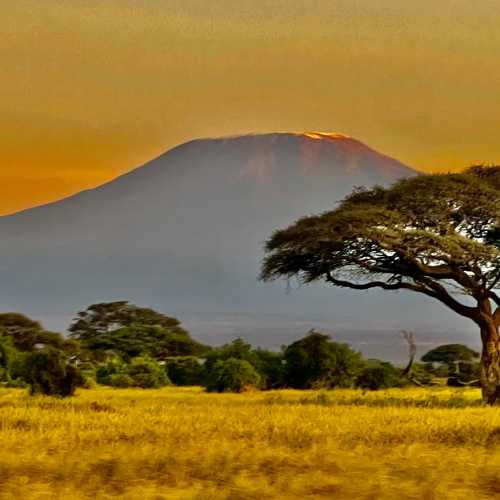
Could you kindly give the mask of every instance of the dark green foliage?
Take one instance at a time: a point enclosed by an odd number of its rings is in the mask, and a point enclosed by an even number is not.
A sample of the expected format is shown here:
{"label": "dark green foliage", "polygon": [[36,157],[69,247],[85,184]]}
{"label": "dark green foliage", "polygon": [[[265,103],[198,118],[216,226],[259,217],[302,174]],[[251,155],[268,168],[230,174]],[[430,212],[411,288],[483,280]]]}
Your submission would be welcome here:
{"label": "dark green foliage", "polygon": [[190,386],[201,385],[203,381],[203,374],[204,370],[203,365],[199,359],[193,356],[179,356],[166,359],[165,369],[168,377],[174,385],[181,386]]}
{"label": "dark green foliage", "polygon": [[480,376],[480,364],[475,360],[479,358],[479,353],[462,344],[449,344],[440,346],[429,351],[421,358],[429,367],[429,371],[436,376],[444,377],[448,378],[447,384],[451,386],[462,386],[479,380]]}
{"label": "dark green foliage", "polygon": [[346,344],[334,342],[326,335],[311,331],[306,337],[289,345],[284,351],[285,369],[286,382],[290,387],[302,389],[317,387],[349,387],[353,385],[363,365],[361,355],[353,350]]}
{"label": "dark green foliage", "polygon": [[18,350],[30,352],[38,348],[47,347],[51,347],[72,352],[78,349],[74,341],[67,341],[61,334],[44,330],[41,324],[21,314],[15,313],[4,313],[0,315],[0,331],[3,331],[5,335],[11,338],[13,347]]}
{"label": "dark green foliage", "polygon": [[258,387],[260,380],[260,376],[249,362],[240,359],[230,358],[226,360],[218,360],[211,368],[207,378],[206,388],[208,392],[234,392],[239,393],[249,387]]}
{"label": "dark green foliage", "polygon": [[375,362],[370,362],[363,370],[357,379],[356,384],[360,388],[372,390],[385,389],[393,387],[400,387],[404,385],[406,381],[401,377],[401,371],[388,362],[377,361]]}
{"label": "dark green foliage", "polygon": [[119,359],[115,359],[99,366],[96,371],[96,379],[97,383],[104,385],[111,385],[111,377],[114,375],[123,373],[125,368],[125,364]]}
{"label": "dark green foliage", "polygon": [[148,388],[159,388],[168,385],[170,382],[162,366],[161,366],[153,359],[144,357],[133,358],[130,364],[126,366],[125,373],[127,375],[133,380],[135,387]]}
{"label": "dark green foliage", "polygon": [[6,381],[9,379],[9,375],[10,367],[12,363],[14,355],[14,349],[10,338],[0,333],[0,381]]}
{"label": "dark green foliage", "polygon": [[31,389],[31,394],[38,394],[51,395],[65,397],[72,395],[77,387],[84,382],[78,369],[69,363],[66,356],[63,352],[50,347],[35,351],[26,355],[25,362],[25,372],[26,380]]}
{"label": "dark green foliage", "polygon": [[204,374],[203,378],[206,380],[210,379],[214,365],[219,361],[225,361],[231,359],[246,361],[259,374],[260,384],[262,388],[268,389],[280,387],[284,385],[284,365],[282,353],[278,353],[262,349],[253,349],[251,345],[239,337],[231,342],[220,347],[214,349],[206,354],[203,369]]}
{"label": "dark green foliage", "polygon": [[414,382],[418,385],[429,385],[433,383],[434,374],[432,369],[432,365],[421,363],[413,363],[411,371],[410,381]]}
{"label": "dark green foliage", "polygon": [[161,360],[174,356],[200,355],[207,351],[207,347],[202,345],[191,338],[188,332],[182,329],[178,320],[146,308],[140,308],[125,302],[115,302],[91,306],[85,311],[79,313],[78,317],[70,327],[72,337],[79,340],[84,348],[92,353],[94,358],[99,361],[105,360],[112,356],[118,356],[126,360],[140,356],[145,356]]}
{"label": "dark green foliage", "polygon": [[148,356],[160,360],[164,360],[169,357],[178,356],[199,355],[206,351],[206,348],[185,334],[180,334],[174,331],[154,326],[133,325],[97,335],[90,339],[83,341],[85,348],[93,352],[98,359],[112,355],[119,356],[126,360],[140,356]]}
{"label": "dark green foliage", "polygon": [[258,362],[258,357],[250,344],[239,338],[237,338],[229,343],[212,350],[205,355],[205,368],[208,372],[216,362],[220,360],[237,359],[246,361],[255,367]]}
{"label": "dark green foliage", "polygon": [[255,367],[261,378],[261,387],[265,389],[274,389],[282,387],[286,385],[285,378],[285,366],[283,354],[282,352],[276,352],[258,348],[254,351],[256,358],[256,363]]}
{"label": "dark green foliage", "polygon": [[445,345],[442,345],[429,351],[421,357],[422,361],[429,363],[443,363],[447,365],[452,365],[458,362],[467,362],[479,358],[479,354],[463,344],[449,344]]}
{"label": "dark green foliage", "polygon": [[128,301],[119,301],[115,302],[95,304],[88,307],[85,311],[79,312],[69,329],[72,337],[82,341],[86,341],[98,337],[102,334],[125,327],[136,325],[158,327],[165,329],[182,336],[188,336],[188,333],[180,326],[180,322],[176,319],[157,312],[151,309],[139,307],[129,303]]}
{"label": "dark green foliage", "polygon": [[110,375],[107,385],[117,388],[128,388],[136,386],[134,379],[130,376],[125,373],[117,373]]}
{"label": "dark green foliage", "polygon": [[96,372],[96,378],[98,383],[115,387],[159,388],[170,384],[170,380],[166,374],[164,369],[158,362],[151,358],[145,357],[138,357],[132,359],[129,365],[118,360],[109,362],[99,367]]}

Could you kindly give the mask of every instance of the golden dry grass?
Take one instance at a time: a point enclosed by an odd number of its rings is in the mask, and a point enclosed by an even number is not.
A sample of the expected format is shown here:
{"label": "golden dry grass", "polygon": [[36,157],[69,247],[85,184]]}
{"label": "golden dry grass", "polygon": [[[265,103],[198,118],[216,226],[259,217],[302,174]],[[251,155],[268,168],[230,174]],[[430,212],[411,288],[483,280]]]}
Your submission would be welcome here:
{"label": "golden dry grass", "polygon": [[345,390],[326,392],[281,391],[243,394],[206,394],[196,388],[169,388],[160,390],[122,390],[104,389],[80,390],[75,398],[64,400],[41,397],[31,398],[22,390],[0,389],[0,498],[41,499],[119,498],[132,499],[278,499],[329,498],[460,499],[500,497],[500,410],[480,406],[478,390],[419,389],[395,390],[373,393]]}

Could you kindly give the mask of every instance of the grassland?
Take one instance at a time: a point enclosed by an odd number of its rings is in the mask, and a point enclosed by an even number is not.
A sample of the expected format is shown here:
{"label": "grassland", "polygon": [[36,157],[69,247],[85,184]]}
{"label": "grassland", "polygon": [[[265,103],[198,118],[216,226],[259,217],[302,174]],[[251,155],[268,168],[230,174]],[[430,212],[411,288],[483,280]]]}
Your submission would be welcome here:
{"label": "grassland", "polygon": [[481,406],[477,389],[395,390],[373,393],[345,390],[326,392],[280,391],[214,395],[195,388],[169,388],[160,390],[120,390],[106,389],[80,390],[74,398],[63,400],[41,397],[31,398],[22,390],[0,389],[0,498],[56,498],[195,499],[390,498],[459,499],[500,497],[500,410]]}

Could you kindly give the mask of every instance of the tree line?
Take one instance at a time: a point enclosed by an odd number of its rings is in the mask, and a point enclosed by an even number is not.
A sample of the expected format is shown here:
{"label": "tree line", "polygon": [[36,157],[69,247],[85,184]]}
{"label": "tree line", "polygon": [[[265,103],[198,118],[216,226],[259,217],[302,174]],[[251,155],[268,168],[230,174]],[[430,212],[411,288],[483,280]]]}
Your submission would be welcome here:
{"label": "tree line", "polygon": [[147,308],[137,306],[125,301],[93,304],[78,314],[69,327],[69,337],[45,330],[40,323],[18,313],[0,313],[0,383],[8,387],[28,387],[32,394],[56,395],[63,397],[72,395],[77,387],[90,387],[97,384],[120,388],[134,387],[157,388],[172,384],[183,386],[204,386],[208,392],[241,392],[250,388],[265,390],[284,388],[311,389],[315,388],[358,387],[371,390],[415,384],[422,385],[434,383],[438,379],[447,379],[450,385],[469,384],[479,377],[478,354],[467,347],[458,344],[441,346],[423,355],[421,363],[413,363],[413,354],[408,366],[403,370],[385,361],[365,359],[347,344],[333,341],[329,336],[312,330],[304,337],[276,351],[255,348],[240,338],[222,346],[213,348],[198,342],[185,330],[177,319]]}

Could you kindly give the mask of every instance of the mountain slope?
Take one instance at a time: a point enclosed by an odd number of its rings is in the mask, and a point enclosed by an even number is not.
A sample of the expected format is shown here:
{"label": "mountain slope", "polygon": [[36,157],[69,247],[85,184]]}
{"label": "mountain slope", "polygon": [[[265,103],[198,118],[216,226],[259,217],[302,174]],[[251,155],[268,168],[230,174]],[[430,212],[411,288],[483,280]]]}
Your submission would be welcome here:
{"label": "mountain slope", "polygon": [[[273,231],[305,215],[330,209],[355,186],[387,183],[417,173],[398,161],[378,153],[355,139],[343,135],[312,132],[303,134],[284,133],[197,140],[180,145],[139,168],[99,188],[83,192],[64,200],[0,219],[0,278],[7,286],[0,291],[1,307],[35,313],[60,328],[64,319],[89,303],[124,298],[182,315],[242,312],[251,315],[257,330],[260,316],[271,313],[291,318],[294,314],[312,321],[320,317],[354,317],[358,307],[351,294],[326,291],[319,286],[287,295],[283,284],[265,285],[257,281],[263,242]],[[367,312],[379,308],[379,297],[371,295],[367,302]],[[221,324],[216,321],[214,328],[227,329],[227,315]],[[237,332],[237,321],[230,326]]]}

